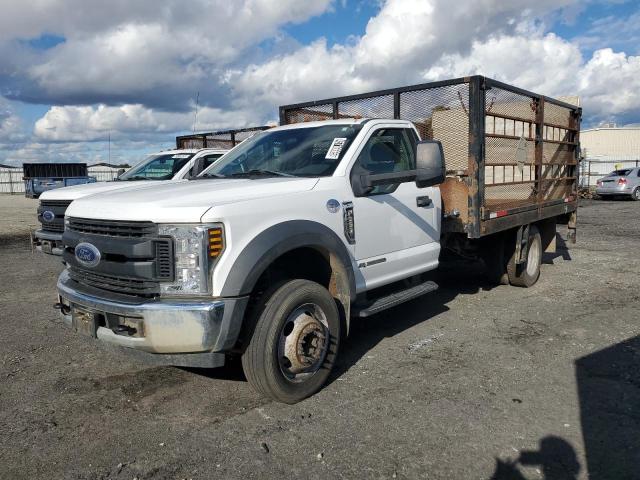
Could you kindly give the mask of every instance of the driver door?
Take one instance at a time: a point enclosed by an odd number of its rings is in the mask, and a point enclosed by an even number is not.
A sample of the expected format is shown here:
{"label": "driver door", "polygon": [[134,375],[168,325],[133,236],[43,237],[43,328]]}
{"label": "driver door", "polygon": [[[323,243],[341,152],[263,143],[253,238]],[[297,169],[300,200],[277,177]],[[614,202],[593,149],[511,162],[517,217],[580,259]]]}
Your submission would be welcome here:
{"label": "driver door", "polygon": [[[393,185],[377,186],[367,196],[355,197],[353,201],[355,229],[355,256],[368,289],[389,283],[437,267],[440,247],[439,243],[440,197],[438,188],[417,188],[415,181]],[[415,151],[418,136],[411,128],[388,128],[382,127],[373,131],[359,153],[350,175],[390,173],[416,169]]]}

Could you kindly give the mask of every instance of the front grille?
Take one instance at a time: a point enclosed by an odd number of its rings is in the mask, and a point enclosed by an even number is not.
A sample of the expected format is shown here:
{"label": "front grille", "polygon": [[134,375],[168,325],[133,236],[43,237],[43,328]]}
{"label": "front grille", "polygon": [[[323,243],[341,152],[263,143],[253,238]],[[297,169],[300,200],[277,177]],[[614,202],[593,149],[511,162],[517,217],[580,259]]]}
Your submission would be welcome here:
{"label": "front grille", "polygon": [[[43,231],[59,233],[64,231],[64,216],[67,208],[71,202],[70,200],[41,200],[38,210],[38,221],[41,223]],[[45,221],[41,215],[46,211],[51,211],[55,216],[53,220],[49,221]]]}
{"label": "front grille", "polygon": [[47,223],[40,220],[42,224],[42,230],[44,231],[51,232],[60,233],[64,231],[64,223]]}
{"label": "front grille", "polygon": [[43,207],[65,207],[65,208],[69,206],[71,202],[70,200],[41,200],[39,204]]}
{"label": "front grille", "polygon": [[159,294],[159,282],[143,280],[133,278],[109,275],[93,272],[74,267],[69,267],[69,276],[75,281],[91,287],[113,292],[148,297],[152,297]]}
{"label": "front grille", "polygon": [[157,225],[151,222],[132,222],[88,219],[78,218],[70,218],[67,227],[71,231],[87,234],[132,238],[148,237],[157,235],[158,231]]}

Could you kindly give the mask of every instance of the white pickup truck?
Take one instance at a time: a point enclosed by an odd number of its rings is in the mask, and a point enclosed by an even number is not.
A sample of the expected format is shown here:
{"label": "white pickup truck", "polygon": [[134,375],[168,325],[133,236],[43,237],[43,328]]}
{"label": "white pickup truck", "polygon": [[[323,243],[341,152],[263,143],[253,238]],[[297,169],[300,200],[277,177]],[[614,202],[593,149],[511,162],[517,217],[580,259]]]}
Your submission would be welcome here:
{"label": "white pickup truck", "polygon": [[64,216],[67,208],[71,202],[84,196],[127,188],[137,187],[147,184],[151,181],[160,181],[167,180],[174,181],[186,179],[196,176],[227,152],[227,149],[209,148],[205,149],[189,149],[169,150],[148,155],[145,159],[113,181],[86,184],[46,191],[40,195],[40,201],[37,213],[41,227],[33,235],[32,241],[35,248],[45,253],[56,255],[62,255],[62,233],[64,229]]}
{"label": "white pickup truck", "polygon": [[[575,233],[576,191],[575,173],[580,111],[574,107],[479,76],[357,96],[280,108],[282,126],[254,135],[223,157],[196,179],[135,190],[114,191],[75,200],[66,212],[63,257],[67,267],[58,279],[59,308],[67,325],[104,343],[118,346],[158,363],[197,367],[221,367],[228,356],[240,356],[247,379],[255,389],[274,400],[295,403],[319,390],[330,374],[352,317],[366,317],[436,289],[437,285],[421,275],[438,267],[441,247],[484,260],[491,280],[528,288],[538,281],[543,251],[554,250],[557,223],[568,218],[570,233]],[[413,115],[412,120],[345,118],[340,105],[351,115],[385,108],[381,99],[395,98],[394,116]],[[514,165],[490,176],[491,161],[504,166],[510,158]],[[504,127],[493,119],[519,119],[521,125]],[[556,147],[571,154],[544,159]],[[405,105],[400,101],[405,93],[421,102]],[[541,109],[557,112],[548,125]],[[543,133],[550,124],[564,131]],[[512,94],[500,98],[499,88]]]}

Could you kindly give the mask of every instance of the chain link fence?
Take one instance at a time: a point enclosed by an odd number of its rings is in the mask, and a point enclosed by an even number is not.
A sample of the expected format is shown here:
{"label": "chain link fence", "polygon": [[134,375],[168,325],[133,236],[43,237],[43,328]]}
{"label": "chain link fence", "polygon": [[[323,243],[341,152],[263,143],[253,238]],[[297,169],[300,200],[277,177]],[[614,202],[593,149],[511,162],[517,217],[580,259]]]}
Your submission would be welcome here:
{"label": "chain link fence", "polygon": [[[23,172],[21,168],[0,168],[0,194],[25,194],[25,187],[23,177]],[[88,172],[89,176],[95,177],[98,182],[111,181],[117,177],[118,172],[118,168],[98,167],[89,167]]]}

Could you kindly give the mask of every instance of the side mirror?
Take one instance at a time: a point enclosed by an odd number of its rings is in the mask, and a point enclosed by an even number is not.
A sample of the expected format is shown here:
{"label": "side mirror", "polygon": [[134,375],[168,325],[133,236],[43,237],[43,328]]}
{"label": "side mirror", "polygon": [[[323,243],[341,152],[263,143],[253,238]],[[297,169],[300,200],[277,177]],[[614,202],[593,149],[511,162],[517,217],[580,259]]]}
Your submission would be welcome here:
{"label": "side mirror", "polygon": [[418,188],[423,188],[443,183],[445,179],[445,168],[443,148],[439,141],[426,140],[418,142],[416,150],[416,161],[417,167],[415,180]]}
{"label": "side mirror", "polygon": [[125,169],[123,168],[119,168],[121,169],[118,169],[116,176],[116,178],[118,178],[123,174],[125,173]]}

